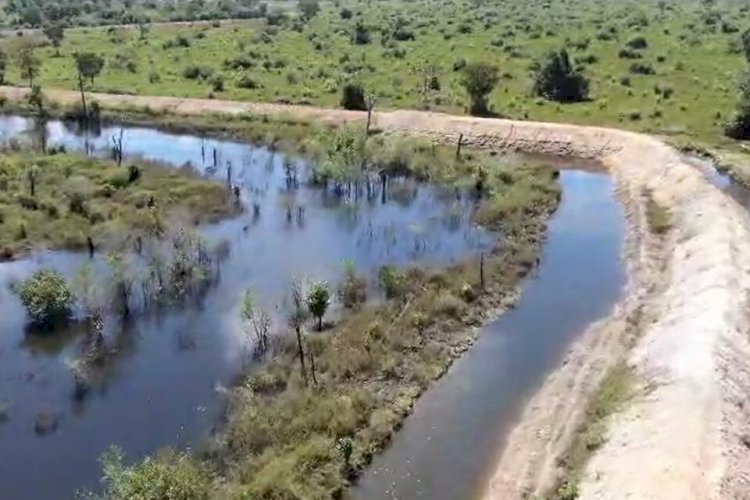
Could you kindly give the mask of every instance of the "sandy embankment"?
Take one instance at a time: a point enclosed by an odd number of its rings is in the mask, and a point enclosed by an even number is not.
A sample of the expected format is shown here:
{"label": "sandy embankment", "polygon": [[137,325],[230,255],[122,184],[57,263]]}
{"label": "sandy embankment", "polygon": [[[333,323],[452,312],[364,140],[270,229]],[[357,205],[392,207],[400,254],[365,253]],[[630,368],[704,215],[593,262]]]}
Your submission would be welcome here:
{"label": "sandy embankment", "polygon": [[[557,464],[579,420],[587,397],[608,367],[624,356],[637,375],[637,392],[625,410],[610,419],[607,443],[595,453],[587,468],[580,492],[581,499],[669,499],[694,500],[750,498],[750,390],[750,345],[748,341],[748,292],[750,288],[750,224],[746,211],[706,181],[699,171],[682,162],[676,152],[656,139],[643,135],[604,128],[461,117],[415,111],[377,112],[374,125],[388,133],[420,135],[455,144],[460,134],[469,145],[500,150],[506,148],[598,159],[611,172],[627,214],[629,230],[625,255],[631,278],[626,293],[610,317],[592,326],[574,345],[559,370],[553,373],[528,405],[521,421],[511,433],[488,491],[487,498],[511,500],[542,491],[553,484],[559,473]],[[95,94],[94,98],[105,106],[146,106],[179,114],[214,113],[284,114],[303,119],[338,123],[363,119],[363,113],[327,109],[207,100]],[[673,227],[666,242],[658,242],[648,233],[643,192],[650,190],[655,200],[671,210]],[[70,103],[79,99],[74,91],[45,91],[52,100]],[[24,90],[0,87],[0,93],[12,99],[23,97]]]}

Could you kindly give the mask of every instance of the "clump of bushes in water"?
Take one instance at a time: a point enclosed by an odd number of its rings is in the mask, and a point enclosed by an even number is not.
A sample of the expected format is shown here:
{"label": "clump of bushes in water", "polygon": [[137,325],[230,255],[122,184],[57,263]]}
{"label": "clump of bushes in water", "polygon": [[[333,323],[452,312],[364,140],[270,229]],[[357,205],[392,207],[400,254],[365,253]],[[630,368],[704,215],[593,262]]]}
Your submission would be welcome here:
{"label": "clump of bushes in water", "polygon": [[73,301],[73,295],[64,277],[58,271],[43,269],[39,269],[29,278],[17,285],[16,291],[27,312],[32,323],[48,330],[52,330],[61,324],[67,322],[70,318]]}
{"label": "clump of bushes in water", "polygon": [[[112,446],[101,458],[104,472],[103,482],[104,486],[103,498],[110,500],[130,500],[134,499],[153,500],[173,499],[178,500],[207,500],[210,496],[212,476],[203,467],[188,456],[171,450],[164,450],[128,469],[123,462],[125,457],[121,449]],[[93,494],[84,494],[80,498],[93,500],[100,497]]]}

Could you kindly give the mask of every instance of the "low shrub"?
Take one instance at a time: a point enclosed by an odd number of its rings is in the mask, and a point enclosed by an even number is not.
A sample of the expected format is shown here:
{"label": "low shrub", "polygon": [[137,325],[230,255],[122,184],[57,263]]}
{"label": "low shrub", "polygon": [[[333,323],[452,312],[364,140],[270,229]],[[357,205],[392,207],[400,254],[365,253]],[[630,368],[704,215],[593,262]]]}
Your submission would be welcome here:
{"label": "low shrub", "polygon": [[66,321],[70,318],[73,295],[64,277],[58,271],[43,269],[39,269],[29,278],[23,281],[16,287],[16,291],[27,312],[29,317],[33,323],[51,330],[61,323]]}
{"label": "low shrub", "polygon": [[342,94],[340,103],[343,108],[349,110],[365,110],[367,109],[364,90],[361,85],[353,83],[347,83],[342,88]]}
{"label": "low shrub", "polygon": [[647,63],[634,63],[629,67],[629,71],[631,74],[648,75],[654,75],[655,71],[651,65]]}

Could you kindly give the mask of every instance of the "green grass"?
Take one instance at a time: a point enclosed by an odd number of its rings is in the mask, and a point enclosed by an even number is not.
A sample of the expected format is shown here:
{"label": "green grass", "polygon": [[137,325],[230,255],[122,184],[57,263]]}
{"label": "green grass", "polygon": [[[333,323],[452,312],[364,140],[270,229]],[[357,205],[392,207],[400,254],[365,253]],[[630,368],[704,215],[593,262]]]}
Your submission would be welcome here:
{"label": "green grass", "polygon": [[[90,236],[97,245],[118,232],[131,232],[146,231],[169,215],[181,213],[194,223],[218,219],[232,213],[236,208],[229,193],[222,185],[202,178],[186,169],[178,169],[147,163],[137,163],[141,175],[135,181],[129,182],[129,169],[125,166],[119,167],[113,162],[72,154],[43,155],[29,152],[11,152],[0,158],[0,253],[4,259],[22,255],[29,250],[43,246],[53,248],[83,248]],[[29,176],[31,172],[36,172],[35,191],[32,196]],[[154,203],[149,207],[152,198]]]}
{"label": "green grass", "polygon": [[[390,1],[368,3],[343,1],[338,8],[327,6],[307,24],[294,19],[281,26],[268,26],[261,20],[225,22],[220,26],[155,26],[145,40],[141,40],[137,29],[68,29],[59,59],[52,47],[41,48],[43,86],[75,88],[77,82],[71,55],[77,51],[94,51],[105,55],[107,67],[91,88],[98,91],[303,103],[336,107],[343,82],[355,80],[379,96],[378,108],[428,107],[462,113],[469,104],[454,67],[465,61],[483,60],[497,65],[503,78],[489,100],[495,111],[508,117],[612,125],[667,134],[682,134],[719,141],[722,123],[732,114],[736,96],[735,77],[745,66],[742,54],[737,52],[738,32],[750,26],[743,8],[725,2],[709,9],[696,2],[669,2],[662,12],[654,2],[589,0],[506,2],[492,0],[477,6],[465,3],[423,1],[406,4]],[[532,97],[530,67],[550,50],[567,47],[591,81],[592,98],[589,102],[561,105]],[[424,100],[414,68],[426,59],[435,64],[441,89]],[[182,75],[189,66],[205,67],[225,78],[225,91],[213,91],[210,80],[188,80]],[[630,51],[643,55],[638,61],[617,57],[628,41],[638,36],[645,38],[648,48]],[[354,45],[351,37],[357,22],[369,27],[370,44]],[[630,66],[635,63],[652,66],[655,75],[631,74]],[[415,39],[397,42],[391,35],[398,24]],[[186,38],[191,46],[164,48],[179,36]],[[241,88],[237,85],[244,76],[259,85],[256,89]],[[10,53],[21,40],[13,36],[3,42]],[[13,64],[7,77],[13,82],[23,83]],[[234,61],[251,67],[232,69],[224,63]],[[353,11],[350,19],[341,18],[343,8]]]}
{"label": "green grass", "polygon": [[584,420],[577,430],[567,454],[563,459],[562,465],[566,474],[552,497],[555,500],[571,500],[577,497],[577,486],[588,460],[606,441],[607,421],[610,416],[619,411],[628,400],[632,392],[633,378],[632,369],[622,361],[607,372],[589,401],[586,408]]}

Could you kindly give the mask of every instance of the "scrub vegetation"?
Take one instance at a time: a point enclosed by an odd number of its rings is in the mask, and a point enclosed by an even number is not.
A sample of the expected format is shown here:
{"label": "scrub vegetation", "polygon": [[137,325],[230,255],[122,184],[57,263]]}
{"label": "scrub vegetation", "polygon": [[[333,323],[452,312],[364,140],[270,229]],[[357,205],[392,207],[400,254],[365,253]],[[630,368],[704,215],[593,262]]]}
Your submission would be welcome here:
{"label": "scrub vegetation", "polygon": [[606,442],[607,418],[621,410],[631,396],[633,389],[633,371],[625,362],[620,362],[609,370],[599,384],[587,405],[583,421],[578,428],[568,451],[561,466],[565,469],[566,473],[550,500],[572,500],[578,497],[578,485],[580,477],[589,458]]}
{"label": "scrub vegetation", "polygon": [[[525,2],[338,2],[334,4],[303,3],[289,12],[271,8],[261,18],[189,25],[159,25],[124,28],[78,28],[4,39],[5,80],[14,84],[29,83],[19,66],[19,56],[30,44],[39,62],[37,81],[44,87],[79,88],[74,54],[96,53],[106,62],[101,74],[87,86],[93,91],[205,97],[365,108],[370,101],[380,108],[414,107],[459,112],[491,113],[509,117],[616,125],[660,133],[689,135],[702,139],[719,139],[724,131],[733,137],[744,138],[745,85],[738,85],[745,63],[748,22],[748,7],[734,2],[624,1],[615,4],[602,0],[533,1]],[[227,17],[231,13],[215,14],[210,1],[205,3],[207,16]],[[135,1],[129,10],[138,12],[142,5]]]}
{"label": "scrub vegetation", "polygon": [[59,249],[85,249],[88,245],[103,246],[112,235],[126,231],[134,238],[139,234],[144,235],[173,215],[180,214],[190,223],[209,221],[234,213],[237,209],[233,196],[223,185],[202,178],[189,168],[177,169],[146,162],[135,162],[120,166],[115,162],[70,153],[42,154],[20,150],[7,152],[0,160],[0,256],[5,259],[21,256],[33,249],[44,247]]}

